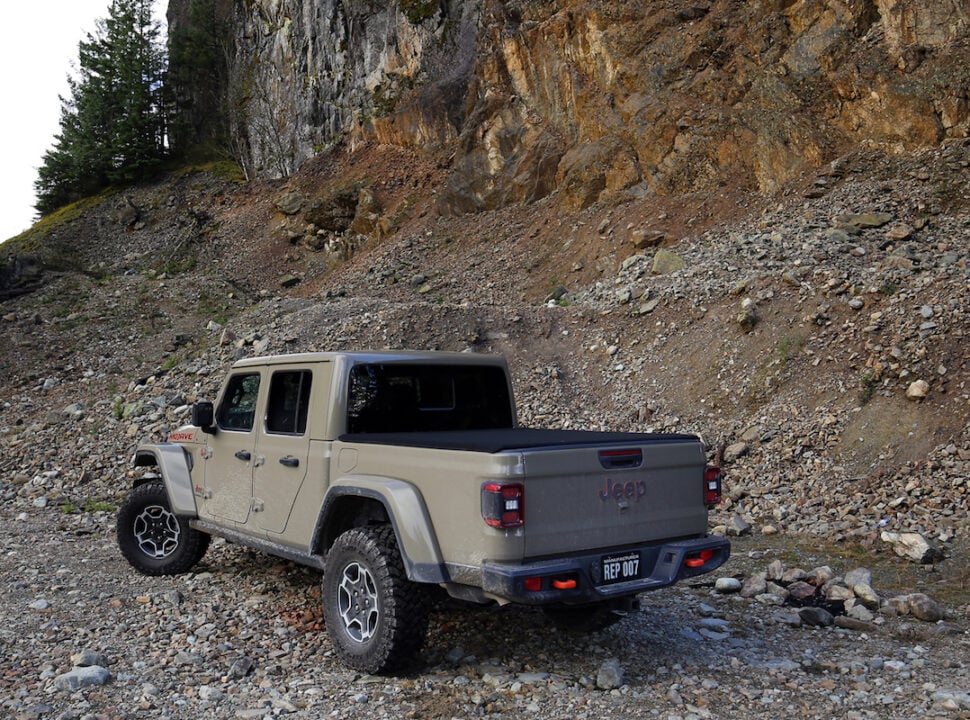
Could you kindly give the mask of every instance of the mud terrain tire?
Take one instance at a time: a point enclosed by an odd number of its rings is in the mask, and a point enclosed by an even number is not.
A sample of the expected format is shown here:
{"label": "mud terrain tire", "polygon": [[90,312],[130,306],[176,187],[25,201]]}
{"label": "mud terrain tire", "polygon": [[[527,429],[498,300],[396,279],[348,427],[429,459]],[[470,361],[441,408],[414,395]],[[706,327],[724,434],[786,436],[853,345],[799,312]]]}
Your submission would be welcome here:
{"label": "mud terrain tire", "polygon": [[121,552],[131,565],[143,574],[155,576],[185,573],[202,558],[208,548],[210,536],[190,527],[186,518],[175,515],[171,510],[165,489],[161,481],[150,481],[134,488],[119,508],[117,519],[117,539]]}
{"label": "mud terrain tire", "polygon": [[408,662],[421,647],[426,634],[430,602],[426,588],[407,579],[392,527],[388,525],[353,528],[338,537],[327,555],[322,590],[326,625],[337,654],[347,665],[363,672],[374,674],[394,672]]}

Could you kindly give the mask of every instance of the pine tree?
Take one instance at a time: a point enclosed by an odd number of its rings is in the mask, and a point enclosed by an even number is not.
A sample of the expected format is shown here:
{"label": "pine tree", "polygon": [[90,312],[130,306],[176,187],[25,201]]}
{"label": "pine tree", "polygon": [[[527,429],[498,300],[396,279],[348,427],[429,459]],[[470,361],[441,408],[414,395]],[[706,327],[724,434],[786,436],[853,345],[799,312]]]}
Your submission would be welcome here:
{"label": "pine tree", "polygon": [[233,2],[225,0],[190,0],[182,5],[184,14],[170,18],[169,37],[169,71],[166,77],[167,88],[173,108],[173,125],[170,129],[170,142],[175,153],[208,156],[225,154],[230,146],[228,82],[229,69],[234,51],[230,21]]}
{"label": "pine tree", "polygon": [[97,21],[95,32],[79,43],[78,78],[69,80],[70,98],[61,98],[60,132],[56,135],[53,147],[44,155],[35,188],[38,200],[35,206],[41,214],[46,214],[66,203],[85,197],[112,184],[127,184],[147,177],[155,170],[165,154],[166,120],[162,98],[165,57],[158,24],[152,18],[152,0],[112,0],[108,18]]}

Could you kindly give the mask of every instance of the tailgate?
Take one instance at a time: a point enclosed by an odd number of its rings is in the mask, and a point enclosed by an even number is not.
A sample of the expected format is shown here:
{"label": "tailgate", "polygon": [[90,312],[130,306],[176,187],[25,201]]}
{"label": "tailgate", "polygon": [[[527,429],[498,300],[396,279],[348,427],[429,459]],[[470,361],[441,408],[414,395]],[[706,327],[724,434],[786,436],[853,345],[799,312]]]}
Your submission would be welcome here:
{"label": "tailgate", "polygon": [[707,533],[708,516],[703,497],[703,476],[707,460],[700,440],[659,436],[654,439],[632,443],[564,448],[537,448],[523,451],[525,470],[525,556],[530,558],[700,535]]}

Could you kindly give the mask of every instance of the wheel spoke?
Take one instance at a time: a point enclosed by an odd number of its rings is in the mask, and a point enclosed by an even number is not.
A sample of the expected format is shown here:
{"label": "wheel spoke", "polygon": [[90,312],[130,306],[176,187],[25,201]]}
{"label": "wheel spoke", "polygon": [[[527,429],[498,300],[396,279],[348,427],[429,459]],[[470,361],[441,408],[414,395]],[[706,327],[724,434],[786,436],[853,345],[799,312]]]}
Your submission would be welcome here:
{"label": "wheel spoke", "polygon": [[140,550],[148,556],[157,559],[163,559],[175,552],[180,542],[181,531],[176,516],[163,506],[157,505],[148,505],[136,517],[133,524],[133,534]]}
{"label": "wheel spoke", "polygon": [[355,642],[364,643],[371,639],[376,631],[380,619],[376,583],[369,570],[361,564],[354,562],[344,567],[338,589],[338,611],[348,634]]}

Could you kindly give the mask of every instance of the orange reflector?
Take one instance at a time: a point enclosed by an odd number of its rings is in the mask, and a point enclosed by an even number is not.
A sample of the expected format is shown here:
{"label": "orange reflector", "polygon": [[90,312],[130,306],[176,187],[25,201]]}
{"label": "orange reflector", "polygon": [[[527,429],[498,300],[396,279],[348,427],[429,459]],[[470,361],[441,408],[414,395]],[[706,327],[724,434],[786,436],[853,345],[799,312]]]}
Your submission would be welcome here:
{"label": "orange reflector", "polygon": [[524,585],[526,590],[532,592],[536,592],[541,591],[542,587],[542,577],[531,577],[524,580]]}
{"label": "orange reflector", "polygon": [[565,580],[552,580],[552,586],[557,589],[562,590],[573,589],[577,587],[577,582],[573,579],[569,579]]}
{"label": "orange reflector", "polygon": [[694,557],[689,557],[685,558],[684,563],[687,567],[696,568],[702,567],[705,563],[714,557],[714,551],[709,549],[701,551]]}

